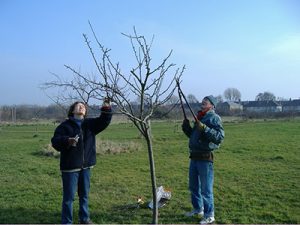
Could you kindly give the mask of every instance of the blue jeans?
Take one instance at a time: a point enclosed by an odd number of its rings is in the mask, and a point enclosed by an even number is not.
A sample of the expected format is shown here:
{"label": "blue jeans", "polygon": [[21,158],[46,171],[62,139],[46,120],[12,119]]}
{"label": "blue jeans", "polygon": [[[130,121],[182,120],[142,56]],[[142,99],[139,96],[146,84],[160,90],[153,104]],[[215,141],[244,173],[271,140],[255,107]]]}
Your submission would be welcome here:
{"label": "blue jeans", "polygon": [[189,175],[189,187],[191,194],[191,198],[192,204],[194,209],[199,210],[204,209],[204,216],[207,217],[214,216],[214,203],[213,190],[214,174],[213,163],[208,161],[196,160],[190,160]]}
{"label": "blue jeans", "polygon": [[62,172],[63,193],[62,210],[62,224],[72,224],[73,220],[73,204],[76,191],[78,190],[79,202],[79,217],[80,221],[85,221],[89,220],[88,203],[88,198],[90,187],[90,169],[84,169],[77,172]]}

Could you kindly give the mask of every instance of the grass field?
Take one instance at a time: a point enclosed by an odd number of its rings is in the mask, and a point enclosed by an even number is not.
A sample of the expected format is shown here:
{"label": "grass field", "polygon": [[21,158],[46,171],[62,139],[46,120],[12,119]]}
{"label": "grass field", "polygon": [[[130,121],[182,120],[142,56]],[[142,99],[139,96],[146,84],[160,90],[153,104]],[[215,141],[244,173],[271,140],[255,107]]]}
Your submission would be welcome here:
{"label": "grass field", "polygon": [[[300,120],[280,120],[276,121],[237,122],[224,123],[226,136],[223,145],[215,154],[215,211],[217,223],[300,223]],[[0,223],[60,223],[61,187],[61,181],[59,167],[59,159],[41,154],[42,149],[49,143],[55,128],[53,125],[2,125],[0,129],[0,153],[1,157],[0,176]],[[151,187],[147,152],[143,141],[135,128],[128,124],[113,124],[97,138],[102,141],[107,140],[117,143],[129,141],[140,143],[142,149],[130,151],[126,153],[98,155],[96,167],[92,171],[90,202],[91,217],[95,223],[117,224],[124,223],[150,223],[152,216],[151,210],[143,207],[135,208],[137,196],[141,196],[148,202],[151,198]],[[154,122],[153,127],[153,140],[158,185],[162,185],[172,190],[172,197],[168,204],[159,210],[159,223],[199,223],[198,219],[184,217],[184,212],[191,209],[190,198],[188,188],[188,158],[187,139],[180,130],[180,123],[170,122]],[[74,222],[78,223],[78,201],[77,197],[74,204]]]}

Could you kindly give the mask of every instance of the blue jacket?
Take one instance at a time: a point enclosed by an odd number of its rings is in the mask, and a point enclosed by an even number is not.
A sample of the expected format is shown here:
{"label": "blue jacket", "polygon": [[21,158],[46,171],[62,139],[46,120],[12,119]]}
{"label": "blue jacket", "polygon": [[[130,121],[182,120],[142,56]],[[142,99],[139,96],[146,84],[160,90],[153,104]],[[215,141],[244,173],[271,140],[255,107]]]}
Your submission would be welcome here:
{"label": "blue jacket", "polygon": [[[60,170],[71,170],[85,168],[93,166],[96,164],[96,151],[95,136],[106,128],[110,124],[112,116],[110,107],[106,109],[102,108],[101,110],[103,111],[99,117],[95,118],[88,118],[84,119],[80,128],[72,116],[63,122],[57,127],[51,140],[53,146],[56,150],[60,152]],[[68,137],[74,137],[79,134],[79,139],[76,147],[68,145]]]}
{"label": "blue jacket", "polygon": [[200,158],[203,154],[211,152],[219,147],[225,136],[224,130],[222,124],[221,118],[216,114],[214,110],[211,110],[206,113],[204,117],[200,119],[201,122],[206,125],[206,127],[202,132],[198,129],[196,123],[193,128],[189,127],[191,128],[184,130],[184,133],[190,138],[189,141],[190,158],[196,158],[194,159]]}

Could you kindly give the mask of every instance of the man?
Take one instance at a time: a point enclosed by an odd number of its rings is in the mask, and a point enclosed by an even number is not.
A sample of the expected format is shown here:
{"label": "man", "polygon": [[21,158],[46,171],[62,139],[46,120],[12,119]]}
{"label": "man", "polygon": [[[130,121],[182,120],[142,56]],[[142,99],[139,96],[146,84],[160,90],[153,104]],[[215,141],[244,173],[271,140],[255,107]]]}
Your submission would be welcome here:
{"label": "man", "polygon": [[193,128],[191,127],[188,119],[183,120],[182,130],[189,138],[190,161],[189,174],[189,187],[191,194],[191,200],[194,210],[185,214],[188,216],[192,216],[196,215],[203,217],[199,224],[209,224],[215,222],[214,213],[213,182],[214,180],[213,157],[213,151],[218,148],[224,137],[224,132],[221,119],[214,111],[217,101],[212,95],[206,97],[202,100],[201,107],[201,111],[198,112],[197,119],[194,124]]}
{"label": "man", "polygon": [[101,115],[96,118],[85,118],[87,111],[86,105],[82,102],[75,102],[70,106],[68,114],[68,119],[63,122],[57,127],[51,140],[53,147],[60,152],[60,168],[62,176],[63,191],[62,210],[61,220],[62,224],[72,224],[73,220],[73,203],[76,191],[78,191],[79,201],[79,220],[81,224],[91,224],[88,207],[88,199],[90,187],[90,170],[96,163],[96,153],[95,136],[106,128],[110,124],[112,115],[111,112],[110,100],[106,98],[101,109]]}

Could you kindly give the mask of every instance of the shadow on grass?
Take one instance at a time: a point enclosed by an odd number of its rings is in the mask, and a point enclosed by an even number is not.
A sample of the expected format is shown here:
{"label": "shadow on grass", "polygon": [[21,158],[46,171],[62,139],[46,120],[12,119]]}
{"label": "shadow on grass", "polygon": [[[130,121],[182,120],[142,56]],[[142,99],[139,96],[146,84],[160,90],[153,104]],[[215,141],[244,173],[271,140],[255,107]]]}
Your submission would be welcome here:
{"label": "shadow on grass", "polygon": [[[119,206],[114,206],[108,210],[102,211],[98,209],[91,209],[91,218],[95,224],[150,224],[152,220],[152,210],[148,208],[135,207],[132,205],[123,205]],[[60,224],[61,213],[59,205],[56,211],[39,209],[13,208],[0,208],[0,218],[1,224]],[[159,211],[159,223],[163,223],[192,224],[199,223],[199,219],[186,217],[184,215],[177,212],[173,212],[162,207]],[[74,219],[73,223],[75,224],[78,223],[77,209],[74,208],[74,213],[73,215]]]}
{"label": "shadow on grass", "polygon": [[62,221],[60,221],[61,214],[60,210],[54,211],[46,211],[42,209],[28,209],[19,207],[15,208],[6,208],[0,207],[0,218],[1,224],[58,224]]}
{"label": "shadow on grass", "polygon": [[[91,215],[92,220],[96,223],[107,224],[151,224],[152,220],[152,209],[147,207],[148,204],[140,206],[136,204],[128,204],[124,205],[116,205],[108,209],[104,213],[99,210],[92,210]],[[199,223],[200,219],[195,217],[186,217],[183,213],[178,211],[174,212],[171,208],[171,206],[167,204],[167,205],[159,209],[158,223],[167,224],[195,224]]]}

